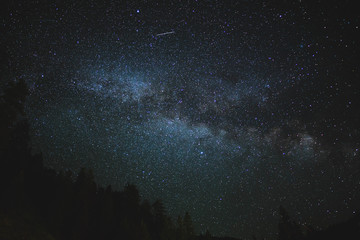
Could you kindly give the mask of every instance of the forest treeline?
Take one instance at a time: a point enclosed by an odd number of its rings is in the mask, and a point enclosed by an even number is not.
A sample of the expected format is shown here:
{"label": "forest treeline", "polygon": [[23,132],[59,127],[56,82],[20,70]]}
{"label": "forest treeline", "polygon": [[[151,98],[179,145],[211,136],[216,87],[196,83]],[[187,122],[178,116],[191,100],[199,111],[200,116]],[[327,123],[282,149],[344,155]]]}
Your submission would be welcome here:
{"label": "forest treeline", "polygon": [[[24,114],[24,105],[27,93],[27,88],[23,80],[9,85],[7,89],[0,93],[0,130],[1,134],[0,141],[0,239],[60,239],[69,240],[94,239],[166,240],[179,240],[200,239],[224,240],[233,238],[220,238],[212,237],[208,231],[200,236],[195,234],[191,218],[188,212],[174,220],[169,217],[161,200],[151,203],[147,200],[142,200],[135,185],[127,184],[122,191],[115,191],[110,186],[103,188],[95,183],[92,170],[83,168],[75,177],[71,172],[58,172],[44,167],[42,155],[32,155],[30,145],[29,126]],[[291,219],[285,209],[280,207],[280,214],[278,240],[319,239],[360,239],[360,214],[356,215],[348,221],[332,226],[325,230],[316,230],[309,226],[300,225]]]}
{"label": "forest treeline", "polygon": [[71,172],[58,172],[44,167],[42,155],[32,155],[29,144],[30,140],[28,123],[24,115],[24,104],[27,93],[26,85],[22,80],[17,83],[12,84],[2,93],[0,101],[1,119],[0,125],[1,137],[0,187],[1,191],[0,204],[0,239],[64,239],[68,240],[93,239],[177,239],[181,240],[193,239],[195,235],[191,218],[187,212],[174,221],[168,216],[161,200],[151,203],[146,200],[141,200],[139,193],[135,185],[127,184],[122,191],[114,191],[110,186],[103,188],[95,183],[92,170],[83,168],[75,177]]}

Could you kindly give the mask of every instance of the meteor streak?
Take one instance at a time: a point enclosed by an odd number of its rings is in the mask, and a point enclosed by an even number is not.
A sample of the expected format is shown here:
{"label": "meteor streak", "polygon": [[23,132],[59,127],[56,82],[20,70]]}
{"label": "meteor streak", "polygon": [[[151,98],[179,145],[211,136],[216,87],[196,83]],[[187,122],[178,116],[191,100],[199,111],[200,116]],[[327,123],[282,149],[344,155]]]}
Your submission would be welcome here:
{"label": "meteor streak", "polygon": [[173,34],[175,34],[175,31],[168,31],[170,32],[165,32],[157,34],[155,35],[158,36],[163,36]]}

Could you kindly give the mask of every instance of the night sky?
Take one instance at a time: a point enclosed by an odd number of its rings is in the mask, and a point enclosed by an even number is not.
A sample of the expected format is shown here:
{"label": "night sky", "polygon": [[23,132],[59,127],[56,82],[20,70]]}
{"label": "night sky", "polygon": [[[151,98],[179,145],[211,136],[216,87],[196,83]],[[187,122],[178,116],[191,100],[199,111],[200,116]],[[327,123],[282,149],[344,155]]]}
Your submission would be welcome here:
{"label": "night sky", "polygon": [[30,123],[33,151],[43,153],[46,167],[77,173],[81,167],[93,169],[96,182],[104,186],[110,184],[116,189],[122,189],[127,182],[136,184],[142,197],[151,200],[162,199],[169,214],[174,218],[188,210],[199,233],[209,229],[213,235],[249,238],[252,234],[275,238],[277,231],[279,205],[283,205],[293,219],[301,223],[322,227],[347,219],[355,213],[360,205],[360,137],[359,118],[360,18],[350,1],[311,1],[310,5],[302,1],[289,1],[277,3],[262,1],[121,1],[70,1],[11,1],[1,8],[1,24],[0,35],[3,75],[7,81],[25,80],[29,88],[26,111]]}

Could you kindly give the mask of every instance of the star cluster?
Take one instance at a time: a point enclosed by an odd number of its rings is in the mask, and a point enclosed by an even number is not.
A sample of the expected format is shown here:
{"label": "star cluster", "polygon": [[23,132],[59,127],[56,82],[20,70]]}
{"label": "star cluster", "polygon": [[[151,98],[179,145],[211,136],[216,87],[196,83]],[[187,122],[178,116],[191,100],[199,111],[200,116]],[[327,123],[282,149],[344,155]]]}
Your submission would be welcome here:
{"label": "star cluster", "polygon": [[290,4],[273,5],[265,1],[234,1],[230,4],[222,1],[191,1],[169,2],[131,1],[121,4],[114,1],[50,1],[43,4],[32,0],[20,3],[9,3],[2,21],[5,38],[1,39],[3,50],[9,57],[7,76],[12,80],[23,78],[28,84],[30,91],[27,103],[27,112],[31,125],[34,150],[43,152],[47,166],[59,170],[70,170],[76,173],[80,167],[93,168],[98,183],[121,189],[126,182],[136,183],[143,197],[154,200],[161,197],[173,218],[189,210],[199,233],[209,229],[213,234],[249,238],[254,232],[266,237],[275,237],[278,207],[283,204],[295,218],[303,224],[311,224],[322,227],[354,214],[359,200],[359,145],[358,108],[359,50],[356,37],[359,33],[359,17],[351,11],[350,3],[330,5],[318,0],[309,5],[301,1]]}

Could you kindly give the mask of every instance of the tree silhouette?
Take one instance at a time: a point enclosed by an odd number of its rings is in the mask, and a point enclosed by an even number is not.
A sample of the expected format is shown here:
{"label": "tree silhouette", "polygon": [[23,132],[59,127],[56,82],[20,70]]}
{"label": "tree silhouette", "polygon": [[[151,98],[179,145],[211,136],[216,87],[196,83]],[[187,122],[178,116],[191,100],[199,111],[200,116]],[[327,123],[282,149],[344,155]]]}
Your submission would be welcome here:
{"label": "tree silhouette", "polygon": [[279,209],[280,219],[278,227],[279,227],[279,240],[299,240],[304,238],[302,234],[301,230],[298,224],[291,220],[287,212],[283,206],[280,206]]}
{"label": "tree silhouette", "polygon": [[180,216],[178,216],[177,221],[176,238],[178,240],[184,240],[186,238],[185,233],[185,229],[182,217]]}
{"label": "tree silhouette", "polygon": [[184,216],[183,223],[184,225],[185,235],[187,239],[192,239],[194,235],[194,230],[192,220],[190,215],[187,211]]}
{"label": "tree silhouette", "polygon": [[154,228],[158,239],[166,239],[167,231],[168,225],[167,227],[168,221],[167,223],[165,208],[161,200],[156,200],[152,206],[154,211]]}
{"label": "tree silhouette", "polygon": [[27,90],[25,82],[20,79],[17,83],[10,82],[7,89],[5,89],[0,97],[0,178],[0,186],[3,196],[7,196],[6,198],[2,197],[0,199],[0,204],[5,204],[9,210],[18,209],[22,207],[24,199],[23,193],[24,185],[24,168],[30,156],[30,150],[28,146],[29,138],[29,126],[26,120],[24,120],[24,104],[27,94]]}

